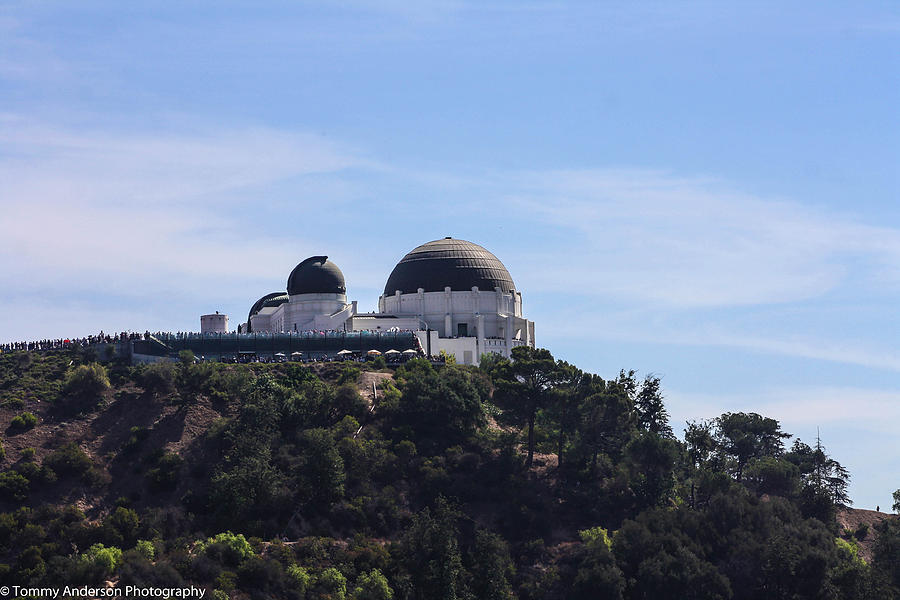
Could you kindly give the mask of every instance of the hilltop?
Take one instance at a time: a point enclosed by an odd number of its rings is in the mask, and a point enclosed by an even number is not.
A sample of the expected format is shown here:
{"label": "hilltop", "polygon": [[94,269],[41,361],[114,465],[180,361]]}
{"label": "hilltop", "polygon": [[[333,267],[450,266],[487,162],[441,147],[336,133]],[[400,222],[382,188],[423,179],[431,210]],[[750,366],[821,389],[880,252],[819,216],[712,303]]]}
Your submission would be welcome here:
{"label": "hilltop", "polygon": [[844,508],[847,475],[820,443],[812,448],[796,440],[788,449],[778,422],[750,413],[727,414],[712,422],[691,424],[684,441],[672,435],[658,379],[623,373],[610,382],[553,359],[548,351],[521,349],[514,364],[496,357],[475,368],[413,360],[396,369],[380,363],[198,364],[186,353],[180,362],[135,367],[113,361],[101,366],[81,351],[0,354],[0,423],[4,425],[0,502],[0,577],[5,585],[46,585],[62,581],[75,585],[199,585],[218,598],[286,597],[291,598],[714,598],[891,597],[896,594],[900,525],[887,515]]}

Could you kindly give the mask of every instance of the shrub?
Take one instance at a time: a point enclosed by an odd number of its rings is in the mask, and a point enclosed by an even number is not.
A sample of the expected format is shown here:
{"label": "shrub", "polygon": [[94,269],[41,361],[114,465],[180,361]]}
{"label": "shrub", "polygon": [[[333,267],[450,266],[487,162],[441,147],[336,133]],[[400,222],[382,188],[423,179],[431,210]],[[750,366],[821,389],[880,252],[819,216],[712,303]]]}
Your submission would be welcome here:
{"label": "shrub", "polygon": [[99,543],[93,545],[85,552],[80,555],[79,559],[82,563],[100,571],[109,576],[116,571],[122,563],[122,550],[116,547],[107,547]]}
{"label": "shrub", "polygon": [[368,403],[359,393],[355,385],[349,383],[340,386],[335,392],[332,409],[334,416],[338,419],[346,415],[352,416],[358,420],[364,419],[368,411]]}
{"label": "shrub", "polygon": [[604,546],[607,550],[611,550],[612,546],[612,541],[609,536],[607,530],[598,526],[590,529],[579,531],[579,536],[584,544],[588,546]]}
{"label": "shrub", "polygon": [[61,476],[79,476],[87,483],[92,483],[96,481],[98,475],[91,459],[75,442],[71,442],[47,455],[43,462],[44,466]]}
{"label": "shrub", "polygon": [[0,407],[12,409],[19,409],[24,408],[25,402],[23,398],[14,397],[0,402]]}
{"label": "shrub", "polygon": [[253,557],[243,562],[237,572],[237,577],[239,585],[242,589],[251,591],[266,592],[278,587],[283,578],[283,573],[280,565],[277,561],[271,560],[266,560],[260,557]]}
{"label": "shrub", "polygon": [[152,541],[146,540],[138,540],[135,547],[138,553],[148,560],[153,560],[156,556],[156,549]]}
{"label": "shrub", "polygon": [[156,466],[147,472],[147,477],[149,484],[151,490],[156,491],[171,490],[178,486],[179,473],[183,460],[177,454],[171,453],[165,453],[156,461]]}
{"label": "shrub", "polygon": [[302,597],[309,587],[311,581],[311,577],[307,569],[301,566],[292,563],[286,570],[288,577],[293,584],[295,589]]}
{"label": "shrub", "polygon": [[344,600],[346,597],[346,579],[341,572],[335,568],[331,567],[321,572],[316,579],[315,586],[319,593],[319,597],[330,598],[337,600]]}
{"label": "shrub", "polygon": [[14,470],[28,479],[33,480],[39,477],[41,472],[41,468],[37,464],[32,461],[23,461],[13,466]]}
{"label": "shrub", "polygon": [[160,361],[147,366],[143,371],[140,378],[141,384],[145,391],[154,396],[162,396],[171,393],[175,390],[177,377],[175,367],[171,361]]}
{"label": "shrub", "polygon": [[106,369],[98,363],[92,363],[87,365],[81,365],[68,372],[63,387],[63,394],[67,397],[66,408],[79,412],[85,411],[95,408],[101,398],[102,393],[111,387]]}
{"label": "shrub", "polygon": [[130,430],[130,436],[127,441],[123,445],[123,452],[127,453],[131,453],[136,451],[144,440],[149,436],[150,432],[148,428],[140,426],[133,426]]}
{"label": "shrub", "polygon": [[106,518],[103,523],[103,530],[105,531],[107,540],[116,544],[121,544],[125,547],[129,547],[136,540],[138,528],[140,524],[138,514],[133,510],[119,506],[115,511]]}
{"label": "shrub", "polygon": [[14,471],[5,471],[0,474],[0,498],[16,501],[23,501],[27,496],[29,485],[29,480],[21,474]]}
{"label": "shrub", "polygon": [[356,582],[356,585],[352,595],[353,600],[392,600],[393,596],[393,592],[389,585],[385,576],[377,568],[371,571],[360,575]]}
{"label": "shrub", "polygon": [[27,447],[22,449],[20,455],[22,459],[26,460],[30,460],[34,458],[36,452],[35,448],[31,447]]}
{"label": "shrub", "polygon": [[337,384],[342,385],[347,383],[354,384],[358,381],[361,371],[360,367],[352,364],[344,367],[338,378]]}
{"label": "shrub", "polygon": [[235,534],[228,531],[219,534],[204,541],[198,542],[197,549],[199,551],[215,557],[221,557],[226,564],[235,565],[250,557],[255,556],[255,552],[250,544],[242,534]]}
{"label": "shrub", "polygon": [[37,424],[38,418],[32,413],[26,411],[11,420],[10,427],[14,429],[23,430],[29,429],[33,427]]}

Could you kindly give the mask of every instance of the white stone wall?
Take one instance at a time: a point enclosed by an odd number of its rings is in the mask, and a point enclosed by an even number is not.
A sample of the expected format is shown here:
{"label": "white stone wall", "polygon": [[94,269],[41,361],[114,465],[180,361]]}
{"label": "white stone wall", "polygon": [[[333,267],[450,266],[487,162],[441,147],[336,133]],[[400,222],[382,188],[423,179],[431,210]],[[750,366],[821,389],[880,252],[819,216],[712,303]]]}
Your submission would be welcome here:
{"label": "white stone wall", "polygon": [[216,313],[214,314],[203,315],[200,317],[201,329],[201,333],[224,333],[228,331],[228,315]]}
{"label": "white stone wall", "polygon": [[[508,357],[512,348],[517,345],[534,345],[534,324],[522,317],[522,297],[520,292],[505,293],[498,289],[483,292],[476,287],[469,291],[452,291],[448,288],[441,292],[425,292],[421,289],[416,293],[381,296],[379,300],[379,309],[381,313],[416,319],[437,332],[437,337],[442,340],[465,339],[475,344],[473,362],[478,363],[483,352],[496,352]],[[440,341],[442,349],[454,348],[462,352],[469,351],[469,342],[459,348],[453,343]],[[457,358],[459,362],[463,362],[461,353]],[[437,354],[438,350],[432,349],[432,354]]]}
{"label": "white stone wall", "polygon": [[272,317],[277,308],[268,307],[262,309],[255,315],[250,318],[250,323],[253,332],[269,332],[274,331],[272,321]]}
{"label": "white stone wall", "polygon": [[347,303],[345,294],[302,294],[291,296],[289,301],[277,307],[265,307],[258,314],[251,318],[252,331],[285,332],[313,330],[342,330],[347,319],[354,313],[354,305]]}
{"label": "white stone wall", "polygon": [[487,337],[506,337],[506,316],[522,317],[521,292],[505,293],[498,289],[487,291],[481,291],[476,287],[469,291],[458,291],[426,292],[422,291],[412,294],[398,294],[383,296],[379,299],[379,312],[392,315],[415,316],[419,318],[431,328],[440,331],[443,337],[457,337],[461,323],[466,325],[467,335],[476,335],[478,314],[483,317],[482,330],[481,334]]}
{"label": "white stone wall", "polygon": [[386,331],[395,328],[403,330],[418,330],[420,327],[419,320],[415,317],[397,317],[384,315],[380,315],[376,313],[368,313],[352,316],[347,322],[347,330],[361,330]]}

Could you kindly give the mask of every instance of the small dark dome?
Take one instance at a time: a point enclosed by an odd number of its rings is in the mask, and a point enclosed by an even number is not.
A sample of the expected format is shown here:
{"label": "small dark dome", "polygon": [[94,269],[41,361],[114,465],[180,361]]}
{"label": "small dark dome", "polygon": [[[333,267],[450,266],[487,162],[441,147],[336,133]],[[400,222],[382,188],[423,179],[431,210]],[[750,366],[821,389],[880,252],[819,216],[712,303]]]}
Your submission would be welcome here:
{"label": "small dark dome", "polygon": [[289,302],[289,297],[287,293],[283,293],[267,300],[262,304],[262,308],[274,307],[278,307],[282,304]]}
{"label": "small dark dome", "polygon": [[333,262],[329,261],[327,256],[314,256],[304,260],[296,266],[289,276],[287,284],[287,291],[289,295],[316,293],[326,293],[345,294],[346,290],[344,277],[341,271]]}
{"label": "small dark dome", "polygon": [[283,297],[285,302],[289,299],[285,292],[276,292],[265,295],[254,303],[249,312],[247,322],[247,333],[252,332],[252,328],[250,324],[251,317],[259,313],[260,310],[270,301]]}
{"label": "small dark dome", "polygon": [[500,287],[503,292],[510,292],[516,288],[508,271],[498,258],[486,249],[474,243],[448,237],[443,239],[429,242],[414,249],[401,259],[390,274],[384,290],[384,295],[393,295],[398,289],[403,293],[416,293],[419,287],[427,292],[442,291],[448,286],[454,291],[466,291],[475,286],[484,291],[493,291],[495,287]]}

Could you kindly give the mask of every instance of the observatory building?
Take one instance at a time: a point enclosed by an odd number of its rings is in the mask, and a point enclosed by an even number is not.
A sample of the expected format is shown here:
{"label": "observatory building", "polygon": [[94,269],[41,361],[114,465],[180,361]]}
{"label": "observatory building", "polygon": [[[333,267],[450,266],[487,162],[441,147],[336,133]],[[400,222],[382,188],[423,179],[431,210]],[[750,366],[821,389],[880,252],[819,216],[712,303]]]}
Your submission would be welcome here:
{"label": "observatory building", "polygon": [[365,331],[414,331],[427,355],[438,355],[442,351],[464,364],[477,364],[483,354],[492,352],[508,357],[513,347],[521,345],[534,346],[534,323],[523,317],[521,292],[516,289],[512,277],[499,259],[486,249],[472,242],[447,237],[424,244],[412,250],[399,261],[388,277],[383,293],[379,298],[377,313],[358,313],[356,301],[347,302],[345,279],[340,269],[324,255],[307,258],[297,265],[288,277],[286,292],[273,292],[257,300],[250,309],[247,322],[239,329],[244,332]]}

